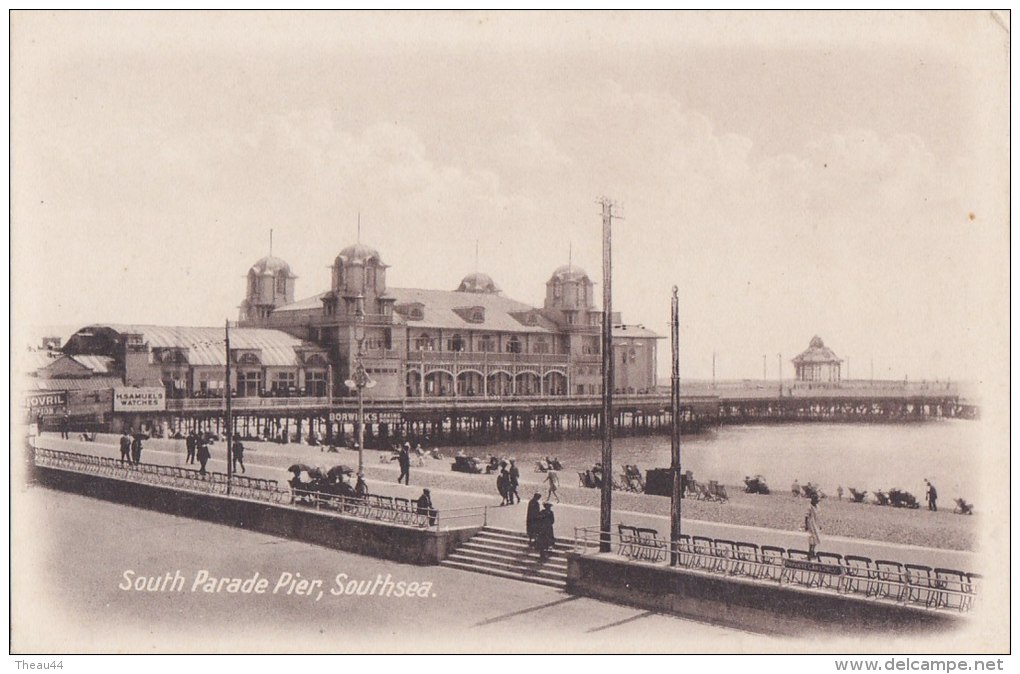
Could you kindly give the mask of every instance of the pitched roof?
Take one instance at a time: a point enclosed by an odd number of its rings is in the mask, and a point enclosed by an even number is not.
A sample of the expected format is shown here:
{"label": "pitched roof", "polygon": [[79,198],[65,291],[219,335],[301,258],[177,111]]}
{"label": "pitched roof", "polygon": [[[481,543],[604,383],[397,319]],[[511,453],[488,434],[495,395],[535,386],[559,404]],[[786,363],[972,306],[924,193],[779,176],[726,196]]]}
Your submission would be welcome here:
{"label": "pitched roof", "polygon": [[56,391],[60,390],[89,391],[105,390],[120,387],[124,385],[121,378],[112,376],[100,376],[98,377],[72,378],[54,378],[50,379],[40,378],[34,378],[26,385],[27,389],[39,391]]}
{"label": "pitched roof", "polygon": [[103,356],[82,354],[70,356],[78,363],[91,370],[94,374],[101,375],[108,374],[113,368],[114,359],[107,356]]}
{"label": "pitched roof", "polygon": [[284,305],[273,310],[274,314],[282,312],[295,311],[313,310],[317,309],[321,310],[322,306],[322,298],[329,293],[327,291],[315,295],[311,297],[300,300]]}
{"label": "pitched roof", "polygon": [[[555,327],[546,319],[539,317],[535,325],[529,325],[515,317],[538,311],[535,307],[495,294],[422,289],[388,288],[386,294],[396,300],[396,305],[418,303],[424,306],[424,317],[420,320],[407,320],[408,326],[427,328],[520,333],[553,332]],[[466,320],[464,309],[477,306],[482,307],[484,311],[484,321],[477,323]]]}
{"label": "pitched roof", "polygon": [[[188,349],[188,364],[199,366],[225,366],[224,327],[214,327],[162,326],[123,324],[104,324],[90,326],[82,330],[107,328],[121,334],[130,333],[140,333],[144,342],[148,343],[151,348],[175,348]],[[230,332],[231,348],[259,350],[262,366],[296,367],[300,365],[297,353],[299,347],[315,348],[315,345],[278,330],[261,328],[232,328]]]}

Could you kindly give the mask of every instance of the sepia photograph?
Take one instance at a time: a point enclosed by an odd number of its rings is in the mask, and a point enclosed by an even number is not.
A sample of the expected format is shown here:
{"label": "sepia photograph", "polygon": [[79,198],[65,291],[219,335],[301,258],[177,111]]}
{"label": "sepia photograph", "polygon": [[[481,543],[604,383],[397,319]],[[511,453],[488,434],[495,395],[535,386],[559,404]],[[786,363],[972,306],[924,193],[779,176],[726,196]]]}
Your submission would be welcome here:
{"label": "sepia photograph", "polygon": [[80,654],[820,654],[834,670],[940,669],[1000,670],[1010,647],[1010,11],[69,11],[10,11],[10,653],[28,666]]}

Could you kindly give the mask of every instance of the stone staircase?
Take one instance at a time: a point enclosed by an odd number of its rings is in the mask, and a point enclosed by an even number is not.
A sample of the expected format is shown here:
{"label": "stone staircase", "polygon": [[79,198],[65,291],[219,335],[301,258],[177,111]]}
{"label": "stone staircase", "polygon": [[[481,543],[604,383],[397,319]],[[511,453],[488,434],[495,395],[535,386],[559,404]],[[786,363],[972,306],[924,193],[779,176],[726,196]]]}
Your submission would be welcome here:
{"label": "stone staircase", "polygon": [[566,544],[558,542],[544,561],[540,559],[538,551],[529,548],[527,536],[522,532],[486,526],[478,533],[459,547],[442,562],[442,566],[535,583],[559,589],[565,588],[567,576],[567,561],[566,552],[571,548]]}

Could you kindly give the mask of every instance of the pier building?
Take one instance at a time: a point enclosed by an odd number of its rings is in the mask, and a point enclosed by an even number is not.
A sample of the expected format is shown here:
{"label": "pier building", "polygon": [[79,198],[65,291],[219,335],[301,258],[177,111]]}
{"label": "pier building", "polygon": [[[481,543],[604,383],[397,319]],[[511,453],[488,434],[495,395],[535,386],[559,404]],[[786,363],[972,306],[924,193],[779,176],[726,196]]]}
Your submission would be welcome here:
{"label": "pier building", "polygon": [[811,340],[807,349],[795,357],[792,361],[795,368],[795,377],[797,381],[826,383],[838,383],[841,379],[841,365],[843,361],[830,348],[826,347],[822,339],[816,335]]}

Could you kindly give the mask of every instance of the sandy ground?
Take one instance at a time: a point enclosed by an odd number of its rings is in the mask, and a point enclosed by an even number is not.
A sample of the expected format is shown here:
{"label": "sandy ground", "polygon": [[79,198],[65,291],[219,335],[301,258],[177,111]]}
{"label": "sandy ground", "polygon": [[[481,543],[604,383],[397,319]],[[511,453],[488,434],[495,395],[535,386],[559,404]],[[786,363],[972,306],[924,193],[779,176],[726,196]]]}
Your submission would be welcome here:
{"label": "sandy ground", "polygon": [[[981,515],[957,516],[950,508],[934,513],[925,508],[914,510],[891,508],[827,498],[820,505],[823,533],[827,539],[863,539],[900,545],[949,550],[974,551]],[[411,466],[411,488],[397,487],[396,480],[399,470],[396,464],[380,462],[387,455],[368,449],[363,456],[367,480],[372,491],[415,498],[423,485],[431,488],[437,509],[487,504],[498,507],[500,500],[495,490],[495,476],[462,474],[450,470],[452,459],[425,459],[425,466]],[[753,495],[744,493],[740,487],[727,485],[730,501],[722,503],[684,499],[683,516],[691,520],[774,530],[796,537],[798,547],[804,547],[801,529],[809,502],[788,494]],[[285,469],[295,461],[327,468],[338,463],[357,467],[357,452],[345,450],[333,454],[308,445],[248,442],[245,460],[253,475],[278,479],[282,485],[290,476]],[[669,517],[669,498],[614,491],[614,511]],[[561,486],[558,493],[564,504],[597,509],[601,498],[597,490],[578,487],[576,472],[568,469],[560,472]],[[57,434],[44,434],[41,446],[115,456],[117,436],[100,436],[95,443],[61,440]],[[186,452],[183,440],[146,440],[143,461],[183,465]],[[521,494],[525,501],[536,489],[545,494],[544,474],[533,472],[532,466],[523,466]],[[210,470],[225,471],[223,443],[213,444]],[[597,512],[583,524],[587,526],[597,524]],[[458,497],[470,494],[478,496],[472,499]],[[443,491],[450,495],[444,504]]]}

